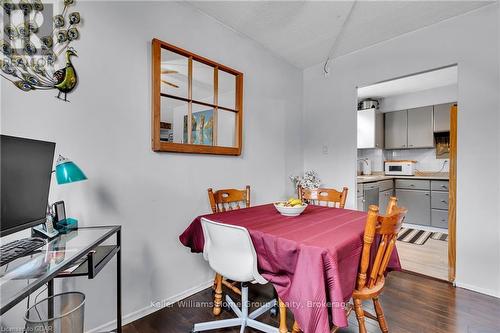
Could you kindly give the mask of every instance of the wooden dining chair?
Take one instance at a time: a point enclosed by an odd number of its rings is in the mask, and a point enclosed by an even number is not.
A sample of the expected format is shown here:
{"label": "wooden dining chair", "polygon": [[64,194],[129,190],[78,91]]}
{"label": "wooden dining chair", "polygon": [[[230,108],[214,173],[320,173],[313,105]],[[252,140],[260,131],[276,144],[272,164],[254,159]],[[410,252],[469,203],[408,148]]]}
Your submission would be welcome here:
{"label": "wooden dining chair", "polygon": [[[385,278],[389,262],[396,243],[398,233],[408,210],[397,206],[397,197],[391,197],[388,204],[385,215],[379,215],[379,208],[374,205],[369,206],[367,221],[365,226],[361,258],[357,276],[356,287],[352,296],[354,304],[347,307],[347,316],[354,310],[358,321],[359,329],[359,333],[367,333],[365,322],[365,317],[372,319],[377,321],[382,332],[387,333],[388,327],[379,298],[385,285]],[[376,316],[362,309],[362,302],[365,300],[373,300]],[[301,332],[297,322],[295,322],[292,331],[294,333]],[[331,332],[334,333],[340,328],[334,327]],[[378,243],[373,244],[376,239]],[[372,262],[370,258],[374,258]]]}
{"label": "wooden dining chair", "polygon": [[213,213],[218,213],[242,208],[241,205],[244,204],[244,207],[250,207],[250,187],[248,184],[244,190],[230,189],[224,189],[218,190],[214,192],[212,188],[208,188],[208,195],[211,207]]}
{"label": "wooden dining chair", "polygon": [[307,189],[300,186],[298,188],[299,199],[308,203],[315,205],[320,205],[324,203],[323,205],[337,207],[337,203],[339,208],[344,208],[347,197],[348,191],[348,187],[343,187],[342,191],[340,192],[334,189],[323,188],[313,189]]}
{"label": "wooden dining chair", "polygon": [[[398,207],[396,197],[391,197],[387,208],[386,215],[379,215],[379,208],[374,205],[369,206],[368,215],[364,233],[362,255],[358,272],[357,283],[353,295],[354,309],[358,321],[360,333],[366,333],[365,320],[365,316],[378,322],[380,328],[384,333],[388,332],[388,328],[381,305],[379,301],[379,296],[382,292],[385,285],[385,279],[388,265],[396,243],[397,237],[408,209]],[[362,301],[372,299],[376,315],[370,313],[363,310],[362,305]],[[376,247],[372,247],[375,240],[379,243],[375,243]],[[375,256],[372,256],[373,249]],[[371,258],[374,258],[370,265]]]}
{"label": "wooden dining chair", "polygon": [[[250,207],[250,187],[248,184],[244,190],[232,189],[222,189],[214,192],[212,188],[208,188],[208,195],[211,208],[213,213],[229,211],[246,207]],[[215,290],[214,305],[213,312],[215,316],[221,314],[222,294],[222,286],[225,286],[237,294],[241,295],[241,291],[236,285],[237,283],[228,281],[217,272],[214,279],[213,289]]]}

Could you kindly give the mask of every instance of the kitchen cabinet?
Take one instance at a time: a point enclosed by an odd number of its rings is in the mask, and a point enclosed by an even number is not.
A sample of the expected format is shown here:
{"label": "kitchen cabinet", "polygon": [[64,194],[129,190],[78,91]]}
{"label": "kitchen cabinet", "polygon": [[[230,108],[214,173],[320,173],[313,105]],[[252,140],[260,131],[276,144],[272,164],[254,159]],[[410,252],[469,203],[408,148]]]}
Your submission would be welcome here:
{"label": "kitchen cabinet", "polygon": [[357,200],[357,210],[360,211],[365,211],[364,208],[364,198],[362,197],[358,197]]}
{"label": "kitchen cabinet", "polygon": [[383,180],[378,182],[379,190],[381,192],[389,190],[393,190],[394,186],[394,183],[392,179],[387,179],[389,180]]}
{"label": "kitchen cabinet", "polygon": [[357,186],[357,197],[363,196],[363,185],[362,183],[358,183]]}
{"label": "kitchen cabinet", "polygon": [[432,210],[431,215],[431,224],[433,227],[444,228],[448,228],[448,221],[449,189],[449,181],[440,181],[432,180],[431,183],[431,206]]}
{"label": "kitchen cabinet", "polygon": [[434,191],[443,191],[448,192],[449,190],[449,181],[444,181],[432,180],[431,183],[431,190]]}
{"label": "kitchen cabinet", "polygon": [[380,215],[385,213],[391,196],[395,195],[398,200],[398,205],[407,208],[408,212],[404,222],[411,224],[429,226],[445,229],[448,227],[449,180],[435,180],[404,178],[397,178],[395,179],[383,180],[376,182],[363,183],[357,184],[357,209],[366,211],[369,204],[377,204],[376,192],[369,190],[378,188],[378,203]]}
{"label": "kitchen cabinet", "polygon": [[433,106],[428,106],[413,109],[393,112],[389,112],[385,114],[385,148],[388,149],[425,148],[429,148],[434,146],[434,117]]}
{"label": "kitchen cabinet", "polygon": [[391,196],[393,196],[393,189],[389,189],[391,190],[381,191],[379,194],[379,214],[383,215],[386,214],[387,207]]}
{"label": "kitchen cabinet", "polygon": [[396,196],[398,199],[398,206],[404,207],[408,209],[408,212],[406,216],[405,221],[407,223],[419,225],[424,225],[431,226],[431,208],[430,191],[426,190],[418,190],[396,189]]}
{"label": "kitchen cabinet", "polygon": [[357,210],[363,211],[367,211],[370,205],[378,205],[380,214],[385,214],[385,213],[390,197],[393,196],[394,188],[394,183],[392,179],[375,182],[361,183],[357,184]]}
{"label": "kitchen cabinet", "polygon": [[431,218],[431,225],[434,227],[443,228],[447,229],[448,227],[448,211],[435,209],[432,209]]}
{"label": "kitchen cabinet", "polygon": [[364,211],[368,211],[368,208],[372,205],[379,205],[379,187],[378,182],[371,182],[369,183],[364,183],[363,186],[363,205]]}
{"label": "kitchen cabinet", "polygon": [[364,211],[364,200],[363,185],[362,183],[358,183],[357,186],[357,204],[356,209],[360,211]]}
{"label": "kitchen cabinet", "polygon": [[378,148],[384,148],[384,118],[383,114],[379,112],[375,109],[369,109],[365,110],[361,110],[357,111],[357,149]]}
{"label": "kitchen cabinet", "polygon": [[448,210],[448,200],[449,202],[448,196],[449,198],[448,192],[434,192],[433,190],[431,198],[431,207],[434,209]]}
{"label": "kitchen cabinet", "polygon": [[430,190],[431,186],[429,180],[415,179],[396,179],[396,188],[401,189],[408,189],[417,190],[415,189],[422,190]]}
{"label": "kitchen cabinet", "polygon": [[408,114],[406,110],[401,111],[391,112],[385,113],[385,149],[399,149],[407,147],[407,128]]}
{"label": "kitchen cabinet", "polygon": [[444,104],[434,105],[434,131],[435,133],[444,132],[449,132],[450,130],[450,110],[453,104],[454,103],[448,103]]}
{"label": "kitchen cabinet", "polygon": [[411,109],[408,110],[407,120],[408,126],[408,142],[407,144],[409,148],[428,148],[434,146],[434,141],[433,110],[433,106],[426,106],[428,107],[423,107]]}
{"label": "kitchen cabinet", "polygon": [[380,181],[378,182],[379,190],[379,214],[385,214],[386,212],[390,197],[394,195],[394,183],[392,179],[390,180],[386,180]]}

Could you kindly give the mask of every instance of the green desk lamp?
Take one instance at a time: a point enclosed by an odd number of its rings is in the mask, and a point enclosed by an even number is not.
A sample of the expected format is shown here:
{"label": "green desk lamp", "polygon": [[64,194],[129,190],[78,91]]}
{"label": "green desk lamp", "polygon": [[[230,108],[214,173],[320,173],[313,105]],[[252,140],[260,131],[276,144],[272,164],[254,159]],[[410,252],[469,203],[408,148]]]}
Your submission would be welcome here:
{"label": "green desk lamp", "polygon": [[68,159],[60,155],[59,156],[56,162],[56,171],[55,169],[57,183],[61,185],[61,184],[65,184],[80,181],[88,179],[83,172],[75,163]]}
{"label": "green desk lamp", "polygon": [[[56,180],[59,185],[71,183],[86,180],[87,178],[81,169],[72,161],[60,155],[59,156],[56,162],[56,169],[53,171],[56,175]],[[50,211],[50,206],[48,206],[47,213],[47,218],[52,220],[33,228],[35,230],[51,238],[56,236],[58,234],[58,230],[54,229],[52,218]],[[66,218],[64,215],[64,220],[59,222],[57,227],[61,230],[69,230],[77,228],[78,222],[76,219],[70,218]]]}

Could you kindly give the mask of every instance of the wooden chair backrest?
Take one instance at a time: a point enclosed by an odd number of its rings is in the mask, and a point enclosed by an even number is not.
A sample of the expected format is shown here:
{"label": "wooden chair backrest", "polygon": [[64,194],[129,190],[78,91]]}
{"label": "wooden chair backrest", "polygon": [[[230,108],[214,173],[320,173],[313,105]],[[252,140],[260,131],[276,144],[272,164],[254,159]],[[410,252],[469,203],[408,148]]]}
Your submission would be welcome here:
{"label": "wooden chair backrest", "polygon": [[[363,247],[360,265],[358,272],[357,285],[357,291],[366,288],[372,288],[383,279],[393,251],[401,226],[408,209],[398,207],[396,197],[391,197],[387,208],[386,215],[380,216],[378,206],[372,205],[369,206],[367,221],[365,227],[363,242]],[[375,255],[372,263],[370,273],[368,270],[370,263],[372,249],[375,250]],[[372,248],[373,243],[378,236],[379,240],[377,248]]]}
{"label": "wooden chair backrest", "polygon": [[300,185],[298,188],[299,199],[315,205],[321,205],[322,202],[327,206],[337,207],[337,203],[339,208],[344,208],[348,192],[348,187],[343,187],[342,193],[334,189],[323,188],[315,189],[310,189],[302,188]]}
{"label": "wooden chair backrest", "polygon": [[208,188],[208,195],[212,211],[214,213],[229,211],[242,208],[242,204],[244,203],[244,207],[250,207],[250,187],[248,184],[244,190],[230,189],[224,189],[213,192],[212,188]]}

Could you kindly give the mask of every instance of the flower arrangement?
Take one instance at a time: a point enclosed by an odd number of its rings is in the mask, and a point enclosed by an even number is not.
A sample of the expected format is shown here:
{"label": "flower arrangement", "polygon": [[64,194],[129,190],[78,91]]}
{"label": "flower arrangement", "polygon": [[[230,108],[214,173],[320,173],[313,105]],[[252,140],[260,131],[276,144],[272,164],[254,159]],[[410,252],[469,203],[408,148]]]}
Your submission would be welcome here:
{"label": "flower arrangement", "polygon": [[290,176],[290,180],[293,182],[296,189],[299,185],[304,188],[311,189],[316,189],[320,187],[321,183],[321,181],[316,171],[311,170],[305,172],[303,177],[297,176]]}

